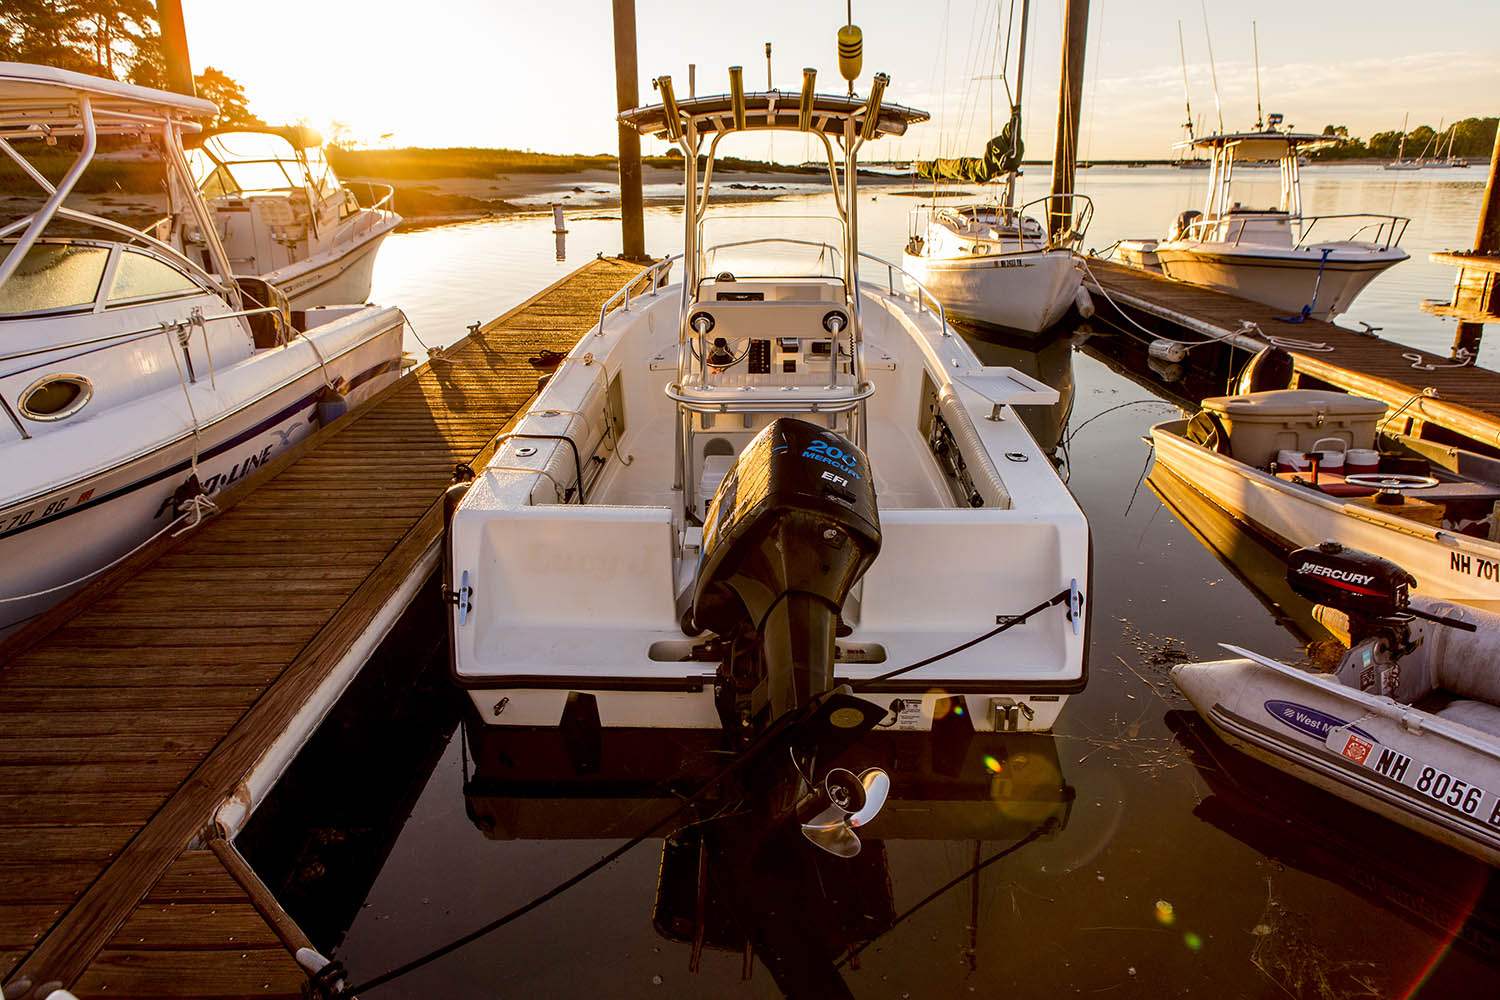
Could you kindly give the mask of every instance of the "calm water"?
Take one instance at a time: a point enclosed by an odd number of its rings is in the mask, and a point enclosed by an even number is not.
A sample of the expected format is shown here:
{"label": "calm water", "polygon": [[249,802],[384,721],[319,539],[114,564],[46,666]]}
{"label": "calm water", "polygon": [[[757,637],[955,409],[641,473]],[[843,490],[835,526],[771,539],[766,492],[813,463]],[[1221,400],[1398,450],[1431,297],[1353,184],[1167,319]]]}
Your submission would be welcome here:
{"label": "calm water", "polygon": [[[1000,739],[955,757],[933,743],[882,749],[890,758],[911,799],[870,828],[859,864],[811,871],[790,863],[771,872],[741,867],[732,849],[709,853],[710,879],[748,893],[731,915],[760,928],[792,993],[837,996],[835,975],[856,997],[1018,996],[1435,997],[1495,995],[1500,986],[1500,894],[1488,868],[1245,759],[1216,742],[1165,677],[1181,658],[1214,658],[1225,641],[1295,660],[1313,629],[1304,606],[1286,594],[1276,558],[1164,482],[1141,480],[1150,454],[1140,435],[1177,410],[1098,360],[1082,332],[1032,353],[978,343],[991,363],[1017,364],[1072,392],[1072,401],[1036,418],[1040,440],[1075,434],[1059,455],[1092,525],[1095,555],[1090,681],[1051,736]],[[471,758],[442,684],[441,613],[429,594],[383,669],[320,736],[304,767],[246,836],[249,853],[298,918],[363,980],[506,912],[601,857],[648,823],[652,803],[638,794],[585,802],[550,795],[545,784],[500,797],[486,775],[522,776],[525,746]],[[776,996],[782,992],[759,960],[745,983],[739,954],[734,920],[715,923],[697,973],[689,971],[691,946],[656,931],[694,906],[674,888],[683,860],[652,839],[557,900],[371,996]],[[550,219],[475,223],[390,237],[377,266],[375,299],[403,304],[424,340],[445,343],[523,299],[600,250],[618,250],[617,221],[570,217],[566,262],[557,262]],[[1407,342],[1446,348],[1453,329],[1419,313],[1417,299],[1447,295],[1453,275],[1426,262],[1429,251],[1469,243],[1482,176],[1416,178],[1354,168],[1306,171],[1306,200],[1321,211],[1391,211],[1415,217],[1405,243],[1413,257],[1367,289],[1353,313]],[[1090,245],[1159,230],[1198,195],[1178,171],[1095,168],[1082,176],[1098,208]],[[898,260],[911,199],[867,189],[861,209],[866,248]],[[659,254],[679,246],[679,216],[663,208],[648,214],[648,248]],[[734,210],[754,216],[805,214],[808,199],[796,196]],[[869,942],[856,965],[834,970],[817,956],[852,942]],[[1004,761],[998,783],[982,765],[983,752]],[[1007,853],[1050,819],[1061,825]],[[410,682],[398,678],[426,664],[434,669]]]}

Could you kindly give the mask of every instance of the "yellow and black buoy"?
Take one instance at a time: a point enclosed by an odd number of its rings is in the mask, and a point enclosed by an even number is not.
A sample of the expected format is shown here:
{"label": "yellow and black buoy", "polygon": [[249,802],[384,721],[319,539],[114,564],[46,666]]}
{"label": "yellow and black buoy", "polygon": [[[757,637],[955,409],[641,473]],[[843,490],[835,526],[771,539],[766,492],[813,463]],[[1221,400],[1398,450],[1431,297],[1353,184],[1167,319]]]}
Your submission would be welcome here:
{"label": "yellow and black buoy", "polygon": [[852,97],[854,91],[854,82],[860,75],[862,68],[862,34],[860,28],[850,23],[838,29],[838,53],[840,72],[849,85],[849,93]]}

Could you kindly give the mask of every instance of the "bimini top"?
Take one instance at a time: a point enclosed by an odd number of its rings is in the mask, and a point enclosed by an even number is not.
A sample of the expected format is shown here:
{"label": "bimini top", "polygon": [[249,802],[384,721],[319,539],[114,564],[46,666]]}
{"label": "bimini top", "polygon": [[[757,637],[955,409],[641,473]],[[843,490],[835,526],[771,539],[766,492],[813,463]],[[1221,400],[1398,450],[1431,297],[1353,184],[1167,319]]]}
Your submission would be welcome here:
{"label": "bimini top", "polygon": [[0,138],[63,136],[78,135],[84,131],[78,96],[87,94],[98,134],[134,134],[173,120],[189,131],[199,131],[198,118],[215,118],[219,112],[215,103],[186,95],[138,86],[52,67],[29,64],[0,62]]}
{"label": "bimini top", "polygon": [[[802,93],[775,90],[744,94],[744,130],[799,130]],[[675,102],[681,122],[693,121],[700,135],[737,130],[733,94],[720,94],[679,100]],[[811,99],[811,130],[838,137],[844,134],[846,121],[852,119],[858,127],[862,127],[867,106],[866,99],[829,94],[812,94]],[[875,137],[882,135],[904,135],[910,125],[929,121],[930,115],[926,112],[883,101],[879,107]],[[653,105],[621,112],[618,117],[621,123],[643,134],[669,138],[665,105]]]}
{"label": "bimini top", "polygon": [[1280,159],[1296,151],[1338,144],[1335,137],[1319,134],[1270,131],[1213,134],[1177,144],[1181,148],[1232,148],[1236,159],[1269,160]]}
{"label": "bimini top", "polygon": [[239,136],[267,136],[278,137],[295,149],[312,149],[323,145],[322,136],[316,129],[303,125],[268,126],[254,125],[225,125],[206,129],[196,140],[199,145],[210,139]]}

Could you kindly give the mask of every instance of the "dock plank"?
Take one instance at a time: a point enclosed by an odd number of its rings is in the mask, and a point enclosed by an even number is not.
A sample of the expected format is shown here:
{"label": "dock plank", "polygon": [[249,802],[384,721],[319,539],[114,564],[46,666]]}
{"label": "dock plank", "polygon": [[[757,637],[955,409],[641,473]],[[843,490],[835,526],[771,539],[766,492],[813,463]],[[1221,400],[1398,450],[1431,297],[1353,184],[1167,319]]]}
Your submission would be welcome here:
{"label": "dock plank", "polygon": [[303,976],[288,952],[301,935],[253,876],[207,850],[189,850],[262,755],[407,578],[427,561],[441,530],[441,497],[457,462],[482,463],[505,424],[535,392],[540,371],[526,359],[540,350],[568,350],[596,320],[600,304],[640,271],[638,264],[595,260],[447,350],[453,363],[426,364],[331,426],[317,430],[264,473],[225,492],[217,512],[190,533],[151,546],[0,645],[0,851],[10,844],[22,861],[0,867],[0,897],[20,907],[0,914],[0,966],[34,982],[60,980],[81,996],[299,996]]}

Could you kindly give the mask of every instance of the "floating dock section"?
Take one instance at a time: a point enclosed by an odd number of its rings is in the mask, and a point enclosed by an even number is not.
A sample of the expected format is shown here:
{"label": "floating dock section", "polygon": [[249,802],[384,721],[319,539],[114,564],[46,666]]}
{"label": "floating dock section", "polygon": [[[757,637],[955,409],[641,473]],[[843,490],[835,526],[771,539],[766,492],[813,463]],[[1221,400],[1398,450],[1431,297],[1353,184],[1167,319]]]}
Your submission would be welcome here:
{"label": "floating dock section", "polygon": [[263,474],[218,498],[220,510],[194,530],[145,550],[0,645],[0,966],[7,998],[30,997],[63,985],[82,997],[300,997],[306,978],[291,953],[308,942],[225,838],[219,819],[243,820],[438,564],[443,497],[456,463],[482,464],[503,427],[536,391],[541,370],[528,359],[543,351],[567,352],[596,321],[606,300],[641,271],[639,265],[606,258],[591,262],[428,362],[365,405],[306,439]]}
{"label": "floating dock section", "polygon": [[[1232,347],[1252,354],[1273,343],[1285,347],[1294,357],[1299,387],[1329,386],[1383,401],[1409,423],[1405,433],[1447,440],[1449,444],[1479,445],[1486,453],[1500,455],[1500,372],[1466,365],[1367,333],[1312,319],[1293,323],[1280,320],[1276,308],[1208,288],[1155,275],[1140,269],[1090,258],[1086,278],[1101,318],[1118,327],[1145,336],[1135,323],[1161,337],[1226,345],[1210,349],[1224,351]],[[1424,424],[1440,431],[1422,433]]]}

